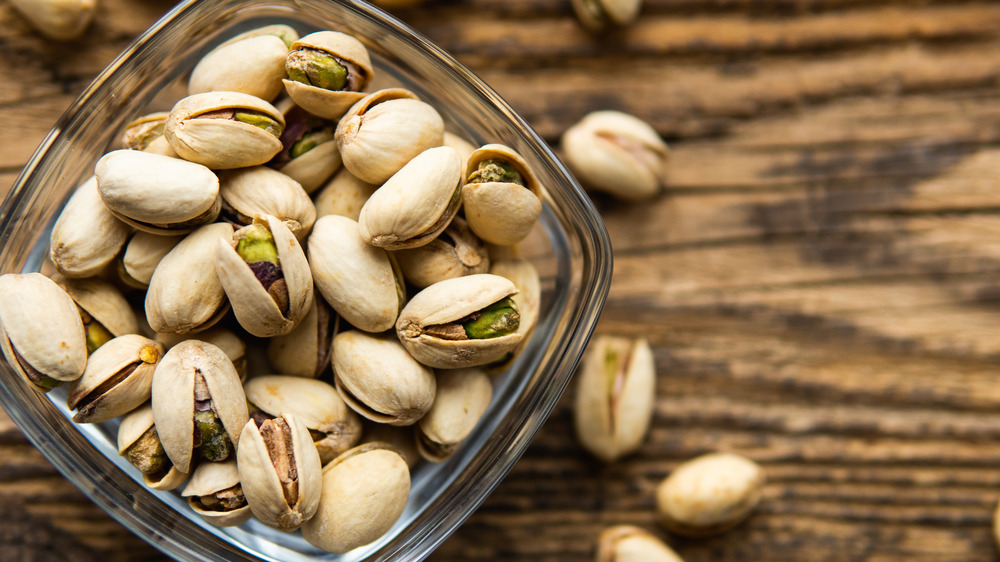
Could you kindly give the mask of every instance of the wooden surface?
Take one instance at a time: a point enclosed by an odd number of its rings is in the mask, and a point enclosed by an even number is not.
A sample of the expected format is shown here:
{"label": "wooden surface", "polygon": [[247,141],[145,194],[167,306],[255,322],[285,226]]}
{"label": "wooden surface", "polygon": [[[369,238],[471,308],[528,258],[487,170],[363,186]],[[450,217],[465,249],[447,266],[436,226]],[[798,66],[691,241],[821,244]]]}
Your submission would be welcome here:
{"label": "wooden surface", "polygon": [[[699,541],[670,539],[687,561],[854,560],[996,561],[989,527],[1000,490],[1000,6],[990,1],[844,0],[647,0],[636,26],[598,39],[577,27],[567,0],[444,0],[396,13],[486,78],[549,142],[590,109],[623,109],[651,122],[673,146],[669,192],[654,202],[631,206],[596,196],[616,248],[614,284],[598,332],[647,336],[654,348],[659,373],[657,406],[649,439],[637,455],[608,467],[588,458],[574,441],[568,392],[528,452],[497,491],[437,552],[432,560],[590,561],[597,532],[607,524],[632,523],[655,531],[653,489],[679,461],[722,448],[760,461],[769,476],[762,504],[750,521],[721,536]],[[0,184],[8,187],[39,140],[69,102],[124,45],[171,6],[167,1],[101,0],[101,11],[84,41],[56,47],[36,37],[5,3],[0,6]],[[157,560],[161,556],[107,517],[50,467],[5,417],[0,420],[0,560]]]}

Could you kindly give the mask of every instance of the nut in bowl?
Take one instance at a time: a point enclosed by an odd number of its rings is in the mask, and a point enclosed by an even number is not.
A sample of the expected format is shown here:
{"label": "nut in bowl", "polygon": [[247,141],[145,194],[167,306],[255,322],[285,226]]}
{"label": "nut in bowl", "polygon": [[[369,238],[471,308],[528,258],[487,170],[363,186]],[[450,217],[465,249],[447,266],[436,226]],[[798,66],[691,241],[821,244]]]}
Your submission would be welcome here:
{"label": "nut in bowl", "polygon": [[[44,395],[26,382],[9,360],[0,367],[0,405],[46,457],[99,505],[140,536],[179,560],[235,560],[382,559],[402,555],[415,559],[424,558],[480,504],[519,457],[548,414],[571,375],[595,323],[610,282],[610,245],[598,215],[550,150],[492,90],[445,53],[368,4],[338,3],[317,0],[223,1],[187,2],[178,6],[114,61],[73,105],[31,159],[2,207],[0,262],[2,273],[25,273],[48,269],[49,233],[38,224],[51,227],[76,187],[92,176],[98,159],[120,146],[116,141],[129,123],[154,112],[167,111],[187,94],[188,76],[204,55],[233,37],[264,26],[287,25],[304,38],[315,31],[332,30],[355,36],[368,50],[374,74],[366,92],[404,88],[439,113],[446,130],[475,146],[500,143],[519,155],[544,187],[542,215],[515,251],[537,269],[542,284],[537,323],[505,371],[491,375],[492,398],[476,425],[444,462],[417,464],[412,470],[405,506],[392,524],[380,524],[379,533],[364,533],[366,543],[347,542],[350,551],[337,557],[313,546],[299,532],[285,533],[255,520],[220,528],[190,510],[182,494],[187,490],[205,499],[205,491],[186,485],[170,491],[147,488],[142,473],[119,454],[117,421],[76,426],[66,405],[67,388],[57,388]],[[191,304],[170,304],[170,291],[154,271],[149,290],[162,295],[152,309],[165,327],[193,339],[214,324],[248,337],[226,305],[203,293],[195,297],[206,305],[190,311]],[[183,117],[191,121],[220,120],[216,123],[196,123],[216,139],[218,130],[238,131],[268,153],[277,150],[267,131],[255,114],[239,116],[246,103],[229,112],[214,107]],[[192,229],[212,233],[198,276],[214,274],[214,256],[241,226],[218,222]],[[271,374],[263,345],[248,345],[246,358],[250,377]],[[214,174],[233,163],[213,156],[203,165]],[[308,249],[308,228],[299,223],[293,232]],[[196,204],[191,215],[178,221],[203,220],[204,209]],[[131,293],[134,308],[143,314],[141,293]],[[280,123],[268,106],[251,108]],[[125,197],[122,209],[131,212],[137,207]],[[197,150],[214,150],[215,143],[201,143]],[[333,383],[328,368],[319,379]],[[174,261],[168,253],[156,266]],[[192,251],[178,243],[179,254]],[[15,316],[28,324],[31,315]],[[151,220],[137,214],[136,223]],[[380,337],[396,338],[393,330]],[[220,480],[226,491],[234,486]],[[171,135],[175,143],[185,136]]]}

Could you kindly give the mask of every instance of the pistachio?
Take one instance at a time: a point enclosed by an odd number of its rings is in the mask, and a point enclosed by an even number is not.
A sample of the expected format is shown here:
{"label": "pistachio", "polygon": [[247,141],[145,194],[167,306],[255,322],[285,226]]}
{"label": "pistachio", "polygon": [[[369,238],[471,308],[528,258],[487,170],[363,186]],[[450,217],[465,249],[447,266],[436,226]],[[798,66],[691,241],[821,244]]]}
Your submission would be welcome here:
{"label": "pistachio", "polygon": [[231,91],[244,93],[266,100],[272,100],[283,90],[284,66],[289,47],[285,40],[298,38],[294,29],[283,25],[274,25],[245,32],[223,43],[204,56],[193,69],[188,85],[188,94],[195,94],[214,91]]}
{"label": "pistachio", "polygon": [[109,283],[98,278],[84,279],[72,279],[56,274],[52,279],[64,289],[78,306],[85,331],[88,355],[105,343],[115,337],[139,332],[138,322],[131,307],[119,290]]}
{"label": "pistachio", "polygon": [[117,438],[118,452],[142,473],[144,483],[151,488],[157,490],[170,490],[177,487],[186,480],[188,475],[175,468],[164,450],[155,427],[151,405],[147,403],[123,416],[120,423]]}
{"label": "pistachio", "polygon": [[145,115],[132,121],[126,125],[120,138],[120,142],[123,147],[133,150],[144,151],[152,145],[152,143],[163,136],[168,112],[157,112]]}
{"label": "pistachio", "polygon": [[432,370],[416,361],[396,340],[364,333],[356,329],[337,334],[334,340],[333,362],[335,386],[346,404],[362,416],[371,420],[392,425],[411,425],[425,415],[435,401],[436,381]]}
{"label": "pistachio", "polygon": [[117,265],[117,271],[120,279],[128,286],[139,289],[146,289],[159,262],[183,239],[183,235],[173,236],[163,236],[137,231],[128,241]]}
{"label": "pistachio", "polygon": [[168,349],[185,340],[194,339],[212,344],[221,349],[232,362],[242,382],[247,378],[247,370],[246,343],[232,331],[217,326],[193,335],[189,334],[181,335],[169,333],[157,333],[155,339],[164,345]]}
{"label": "pistachio", "polygon": [[210,462],[199,464],[181,494],[186,499],[189,506],[211,524],[222,527],[239,525],[249,520],[252,513],[243,492],[236,461],[231,459],[224,462]]}
{"label": "pistachio", "polygon": [[258,425],[252,418],[243,429],[240,440],[241,444],[237,452],[237,463],[244,494],[254,516],[264,524],[285,531],[294,531],[315,514],[320,501],[322,482],[322,467],[319,455],[307,428],[291,414],[287,412],[278,417],[264,421]]}
{"label": "pistachio", "polygon": [[10,0],[16,10],[22,14],[34,28],[48,38],[59,41],[67,41],[79,37],[87,27],[96,12],[96,0]]}
{"label": "pistachio", "polygon": [[407,163],[368,198],[360,213],[359,224],[361,236],[370,244],[392,250],[418,247],[428,243],[444,230],[456,214],[461,203],[461,175],[460,160],[455,150],[444,146],[439,146],[420,153]]}
{"label": "pistachio", "polygon": [[257,337],[269,337],[287,333],[307,314],[313,298],[313,284],[308,263],[301,247],[287,226],[274,216],[266,215],[234,233],[232,241],[219,243],[215,266],[220,281],[225,289],[237,319],[242,327]]}
{"label": "pistachio", "polygon": [[286,375],[313,378],[318,378],[322,372],[329,367],[332,353],[332,340],[338,330],[340,319],[338,315],[332,311],[322,298],[314,298],[307,314],[289,333],[271,338],[268,345],[268,358],[277,371]]}
{"label": "pistachio", "polygon": [[77,189],[60,214],[53,228],[50,238],[50,257],[59,272],[67,276],[81,278],[97,275],[112,261],[126,240],[130,230],[129,226],[117,218],[102,201],[96,177],[91,177]]}
{"label": "pistachio", "polygon": [[106,421],[129,412],[149,400],[154,370],[163,353],[163,346],[157,342],[136,334],[126,334],[111,340],[92,353],[82,376],[70,385],[67,407],[78,410],[72,420],[78,423],[96,423]]}
{"label": "pistachio", "polygon": [[727,453],[713,453],[696,458],[680,465],[658,485],[656,492],[657,510],[660,523],[670,531],[684,536],[701,537],[719,533],[735,526],[747,518],[759,502],[765,477],[759,465],[739,455]]}
{"label": "pistachio", "polygon": [[67,293],[50,279],[38,273],[6,274],[0,276],[0,346],[10,366],[37,389],[46,392],[64,382],[76,380],[82,376],[87,362],[87,352],[84,328],[76,305]]}
{"label": "pistachio", "polygon": [[508,147],[497,144],[490,144],[477,149],[467,160],[465,174],[467,181],[462,190],[462,200],[468,225],[480,238],[490,243],[500,245],[512,245],[524,239],[530,232],[541,212],[542,207],[541,198],[543,191],[536,177],[522,157]]}
{"label": "pistachio", "polygon": [[575,427],[578,438],[586,450],[605,462],[611,462],[638,449],[644,440],[651,420],[655,396],[655,364],[649,345],[645,340],[606,336],[598,336],[589,343],[579,377],[574,410]]}
{"label": "pistachio", "polygon": [[517,347],[523,336],[518,331],[520,316],[511,297],[517,291],[509,280],[495,275],[478,274],[441,281],[423,290],[412,298],[402,311],[396,324],[397,335],[407,350],[421,363],[436,368],[455,368],[483,365],[500,359]]}
{"label": "pistachio", "polygon": [[505,371],[527,343],[540,315],[541,287],[539,275],[532,263],[526,259],[518,257],[512,247],[506,248],[493,247],[493,252],[498,255],[490,265],[489,273],[506,278],[514,284],[518,291],[512,298],[516,304],[520,317],[518,332],[522,334],[522,341],[517,348],[500,361],[489,365],[490,374]]}
{"label": "pistachio", "polygon": [[208,92],[191,95],[179,101],[172,109],[165,125],[165,137],[177,154],[186,160],[199,163],[213,169],[225,169],[240,168],[264,164],[281,151],[282,146],[279,138],[285,124],[283,116],[275,107],[260,98],[239,92]]}
{"label": "pistachio", "polygon": [[233,226],[223,223],[215,223],[202,227],[190,234],[173,248],[160,262],[153,273],[145,299],[145,311],[148,322],[154,331],[183,334],[205,330],[215,324],[229,310],[229,303],[216,271],[215,263],[220,242],[232,240]]}
{"label": "pistachio", "polygon": [[396,426],[375,422],[366,419],[361,421],[363,427],[361,444],[368,444],[381,442],[387,445],[401,456],[411,470],[422,461],[417,445],[417,425],[403,426]]}
{"label": "pistachio", "polygon": [[446,130],[443,137],[443,145],[453,148],[458,154],[461,160],[462,166],[462,170],[464,170],[468,159],[476,148],[471,143],[461,136],[455,133]]}
{"label": "pistachio", "polygon": [[317,216],[338,215],[346,217],[356,221],[360,218],[360,212],[366,202],[378,187],[361,180],[342,167],[333,177],[319,192],[316,196],[315,201]]}
{"label": "pistachio", "polygon": [[283,173],[263,166],[220,172],[220,196],[222,200],[222,208],[220,218],[238,227],[251,224],[256,216],[272,215],[283,221],[299,240],[304,240],[311,229],[316,218],[316,210],[309,196],[298,182]]}
{"label": "pistachio", "polygon": [[486,246],[468,227],[464,219],[456,216],[445,230],[434,239],[425,245],[415,248],[398,251],[394,254],[407,281],[419,288],[424,288],[440,281],[447,279],[480,273],[486,273],[490,267],[490,257]]}
{"label": "pistachio", "polygon": [[361,420],[344,402],[333,386],[322,381],[295,377],[269,375],[255,377],[245,384],[246,399],[253,405],[251,416],[261,421],[278,416],[285,412],[293,412],[298,420],[308,429],[321,459],[324,464],[357,444],[361,436]]}
{"label": "pistachio", "polygon": [[606,192],[626,200],[636,201],[657,196],[663,190],[669,153],[669,148],[650,125],[636,117],[618,111],[597,111],[587,115],[563,134],[561,142],[563,155],[568,166],[585,187]]}
{"label": "pistachio", "polygon": [[492,398],[492,386],[488,376],[481,370],[473,368],[441,371],[437,377],[437,390],[432,408],[419,420],[418,449],[422,457],[431,462],[442,462],[452,455],[477,424],[489,405]]}
{"label": "pistachio", "polygon": [[317,220],[313,232],[308,241],[308,259],[317,289],[336,312],[345,320],[359,329],[371,332],[382,332],[392,327],[405,300],[405,290],[396,266],[385,250],[366,243],[360,235],[358,223],[348,218],[335,215],[327,215]]}
{"label": "pistachio", "polygon": [[629,525],[617,525],[603,530],[598,539],[598,546],[595,562],[683,562],[682,558],[669,547],[656,537],[640,528]]}
{"label": "pistachio", "polygon": [[231,361],[221,349],[208,343],[195,340],[186,340],[172,347],[162,358],[154,373],[152,387],[152,405],[156,427],[165,451],[179,471],[188,472],[197,458],[218,463],[230,457],[239,440],[239,435],[249,418],[244,392],[237,373]]}
{"label": "pistachio", "polygon": [[116,217],[134,227],[155,234],[182,234],[214,220],[218,215],[220,207],[218,178],[206,166],[160,155],[130,150],[118,150],[104,155],[95,166],[98,190],[105,205]]}
{"label": "pistachio", "polygon": [[341,167],[341,158],[334,139],[336,123],[313,116],[287,99],[276,106],[283,112],[286,123],[286,127],[280,137],[283,148],[269,164],[298,182],[307,193],[314,192]]}
{"label": "pistachio", "polygon": [[360,446],[345,452],[324,467],[322,491],[319,508],[314,517],[302,526],[303,537],[312,545],[332,553],[344,553],[377,540],[395,524],[405,508],[410,490],[410,477],[408,467],[401,456],[384,444],[373,443]]}
{"label": "pistachio", "polygon": [[283,81],[286,91],[295,103],[311,114],[326,119],[338,120],[353,104],[364,96],[361,92],[374,75],[367,50],[361,42],[347,34],[331,31],[321,31],[307,35],[292,43],[291,50],[286,58],[285,69],[289,79]]}
{"label": "pistachio", "polygon": [[610,27],[622,27],[631,23],[637,18],[643,0],[573,0],[572,4],[577,17],[581,24],[590,31],[598,32]]}
{"label": "pistachio", "polygon": [[345,167],[358,178],[368,183],[382,184],[413,158],[426,150],[443,145],[444,129],[443,119],[433,107],[421,101],[412,92],[402,89],[385,89],[370,94],[355,103],[339,122],[335,134],[336,141]]}

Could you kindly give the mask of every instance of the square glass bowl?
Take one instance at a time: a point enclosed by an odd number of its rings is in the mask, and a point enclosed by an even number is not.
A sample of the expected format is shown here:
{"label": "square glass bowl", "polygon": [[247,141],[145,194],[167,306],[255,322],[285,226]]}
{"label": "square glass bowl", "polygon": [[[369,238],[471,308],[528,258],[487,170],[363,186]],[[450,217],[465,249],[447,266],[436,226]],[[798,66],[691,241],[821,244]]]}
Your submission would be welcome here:
{"label": "square glass bowl", "polygon": [[183,96],[187,73],[212,46],[245,30],[273,23],[288,23],[302,34],[328,28],[353,34],[368,46],[378,79],[368,90],[398,85],[412,90],[442,113],[448,128],[476,144],[499,142],[516,149],[532,167],[548,192],[538,228],[520,248],[541,273],[543,291],[540,317],[530,342],[508,371],[494,378],[494,399],[480,423],[454,456],[442,464],[421,464],[414,470],[408,507],[392,530],[373,544],[339,556],[316,550],[297,534],[281,533],[253,521],[236,528],[214,528],[192,512],[175,492],[156,492],[143,487],[139,473],[116,454],[117,421],[94,425],[73,425],[61,388],[42,396],[19,378],[5,361],[0,361],[0,404],[36,447],[77,487],[124,525],[167,554],[180,560],[355,560],[422,559],[432,552],[492,491],[524,451],[569,381],[598,317],[609,288],[612,268],[610,243],[598,213],[551,150],[499,96],[459,62],[398,21],[365,3],[333,0],[192,0],[182,3],[140,37],[103,71],[57,123],[27,164],[0,209],[0,272],[38,271],[45,260],[50,229],[73,189],[91,175],[96,160],[113,146],[124,123],[147,112],[166,109]]}

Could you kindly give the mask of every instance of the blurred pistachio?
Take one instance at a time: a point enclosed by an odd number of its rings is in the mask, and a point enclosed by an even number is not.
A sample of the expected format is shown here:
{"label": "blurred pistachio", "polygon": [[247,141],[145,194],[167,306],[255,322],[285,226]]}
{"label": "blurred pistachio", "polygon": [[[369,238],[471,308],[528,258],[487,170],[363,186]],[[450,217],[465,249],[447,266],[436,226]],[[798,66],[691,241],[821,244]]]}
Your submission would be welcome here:
{"label": "blurred pistachio", "polygon": [[59,41],[66,41],[79,38],[92,19],[96,11],[97,0],[10,0],[11,5],[26,18],[35,29],[47,37]]}

